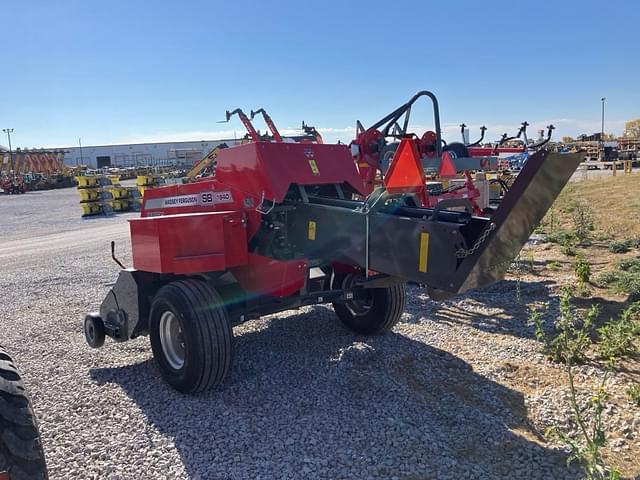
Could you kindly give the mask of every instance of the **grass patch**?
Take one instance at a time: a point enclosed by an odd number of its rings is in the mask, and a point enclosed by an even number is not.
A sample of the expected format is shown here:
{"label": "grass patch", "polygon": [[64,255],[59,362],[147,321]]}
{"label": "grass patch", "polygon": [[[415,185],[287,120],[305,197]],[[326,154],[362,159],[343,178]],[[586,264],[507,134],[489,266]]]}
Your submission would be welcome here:
{"label": "grass patch", "polygon": [[570,231],[566,230],[557,230],[553,232],[548,234],[544,238],[545,242],[554,243],[561,245],[569,241],[575,241],[576,237],[574,233]]}
{"label": "grass patch", "polygon": [[561,268],[561,264],[557,261],[556,260],[552,260],[547,263],[547,268],[551,270],[558,270]]}
{"label": "grass patch", "polygon": [[[572,231],[578,223],[592,233],[593,238],[634,239],[640,240],[640,179],[636,174],[624,176],[603,176],[581,181],[568,183],[543,221],[546,233],[551,234],[559,230]],[[588,212],[580,210],[582,203],[591,207]],[[588,230],[590,221],[594,230]]]}
{"label": "grass patch", "polygon": [[635,301],[640,300],[640,259],[626,259],[617,263],[615,270],[606,271],[599,275],[596,280],[596,285],[602,288],[612,288],[616,293],[629,295],[631,301]]}

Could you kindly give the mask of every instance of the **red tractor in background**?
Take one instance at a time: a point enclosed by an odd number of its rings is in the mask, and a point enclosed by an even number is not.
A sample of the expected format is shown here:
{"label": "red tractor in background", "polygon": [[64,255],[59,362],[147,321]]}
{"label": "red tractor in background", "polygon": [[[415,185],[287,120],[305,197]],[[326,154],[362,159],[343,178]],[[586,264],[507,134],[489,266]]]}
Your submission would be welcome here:
{"label": "red tractor in background", "polygon": [[[448,198],[431,208],[424,207],[424,174],[421,155],[437,160],[456,152],[457,146],[443,148],[436,97],[430,92],[421,92],[414,97],[429,96],[434,102],[436,130],[420,136],[407,132],[405,126],[382,185],[374,186],[366,173],[385,152],[384,132],[367,131],[355,145],[281,141],[254,137],[249,142],[219,150],[214,176],[187,184],[146,189],[140,218],[130,220],[133,268],[123,268],[97,312],[86,315],[84,324],[85,338],[91,347],[101,347],[107,335],[119,343],[149,334],[153,353],[164,380],[181,392],[199,392],[222,382],[232,364],[234,324],[301,306],[331,303],[338,318],[351,330],[362,335],[381,334],[391,329],[400,319],[405,307],[405,284],[409,281],[425,286],[432,299],[440,300],[499,280],[580,162],[581,156],[553,154],[542,150],[532,156],[491,218],[475,216],[468,198]],[[379,123],[396,124],[398,110]],[[251,121],[242,113],[241,118],[251,134]],[[352,154],[360,159],[357,170]]]}

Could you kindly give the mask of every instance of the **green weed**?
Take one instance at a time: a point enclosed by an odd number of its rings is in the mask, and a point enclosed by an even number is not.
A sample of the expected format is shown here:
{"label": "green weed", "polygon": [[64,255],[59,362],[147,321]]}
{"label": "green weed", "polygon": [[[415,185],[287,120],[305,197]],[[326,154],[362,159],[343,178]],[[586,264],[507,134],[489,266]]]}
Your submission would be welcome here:
{"label": "green weed", "polygon": [[630,402],[639,407],[640,407],[640,384],[636,383],[634,383],[628,387],[626,391],[627,395],[627,399],[628,398]]}

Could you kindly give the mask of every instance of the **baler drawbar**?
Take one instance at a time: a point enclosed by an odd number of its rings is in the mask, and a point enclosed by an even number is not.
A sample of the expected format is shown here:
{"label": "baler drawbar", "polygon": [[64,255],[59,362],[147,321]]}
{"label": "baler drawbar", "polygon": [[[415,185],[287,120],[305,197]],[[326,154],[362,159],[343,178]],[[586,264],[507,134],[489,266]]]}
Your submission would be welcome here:
{"label": "baler drawbar", "polygon": [[[192,183],[145,190],[141,218],[130,220],[133,269],[123,269],[98,311],[85,318],[85,337],[91,346],[100,347],[107,335],[119,342],[148,334],[161,373],[170,385],[183,392],[199,392],[222,382],[232,362],[232,324],[305,305],[332,303],[337,316],[352,330],[361,334],[378,334],[389,330],[398,322],[405,308],[405,284],[410,281],[425,286],[432,298],[439,300],[499,280],[579,164],[581,155],[563,155],[541,150],[531,156],[491,218],[474,216],[469,202],[461,198],[442,201],[434,208],[424,208],[417,195],[415,181],[422,173],[416,135],[403,135],[383,184],[368,195],[349,147],[339,144],[256,140],[219,150],[215,176]],[[439,120],[436,109],[436,137],[440,138]],[[443,154],[438,145],[435,155]]]}

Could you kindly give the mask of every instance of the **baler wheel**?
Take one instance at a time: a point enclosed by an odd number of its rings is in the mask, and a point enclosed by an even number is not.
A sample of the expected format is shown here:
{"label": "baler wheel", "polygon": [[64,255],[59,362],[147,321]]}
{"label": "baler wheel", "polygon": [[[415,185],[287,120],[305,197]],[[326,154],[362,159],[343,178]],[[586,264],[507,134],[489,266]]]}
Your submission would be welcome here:
{"label": "baler wheel", "polygon": [[199,280],[182,280],[167,284],[158,291],[153,300],[150,316],[150,339],[154,357],[158,364],[163,378],[176,390],[186,393],[200,392],[221,383],[229,370],[232,359],[233,335],[229,318],[219,294],[204,282]]}
{"label": "baler wheel", "polygon": [[20,376],[10,356],[0,346],[0,479],[5,472],[11,480],[44,480],[48,478],[45,458],[39,434],[37,422],[29,399]]}
{"label": "baler wheel", "polygon": [[[333,307],[340,320],[350,329],[356,333],[367,335],[382,334],[392,329],[400,319],[405,308],[406,295],[405,290],[405,284],[397,284],[390,287],[367,289],[367,298],[360,300],[353,300],[342,303],[334,302]],[[343,275],[339,274],[334,277],[333,284],[335,288],[350,288],[357,278],[352,274]]]}
{"label": "baler wheel", "polygon": [[99,348],[103,346],[105,341],[105,328],[104,323],[97,313],[92,313],[85,316],[84,327],[85,339],[91,348]]}

